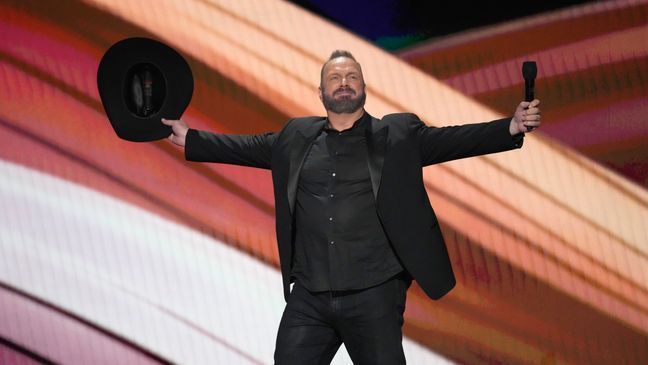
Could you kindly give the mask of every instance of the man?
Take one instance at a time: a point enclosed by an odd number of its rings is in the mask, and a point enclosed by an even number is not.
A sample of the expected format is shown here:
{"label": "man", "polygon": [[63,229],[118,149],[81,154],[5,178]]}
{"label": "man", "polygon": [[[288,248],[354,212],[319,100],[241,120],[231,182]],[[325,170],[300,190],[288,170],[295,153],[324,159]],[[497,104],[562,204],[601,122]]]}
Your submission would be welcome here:
{"label": "man", "polygon": [[355,364],[405,364],[402,346],[402,329],[406,292],[413,277],[430,298],[439,299],[456,284],[443,238],[423,185],[422,167],[441,162],[521,147],[524,133],[540,125],[539,101],[519,103],[513,117],[485,123],[441,128],[428,127],[413,114],[402,113],[387,115],[380,120],[369,115],[364,109],[366,94],[361,66],[348,51],[335,51],[322,67],[319,93],[328,117],[293,118],[279,132],[248,136],[215,134],[188,129],[186,124],[178,120],[162,120],[174,130],[168,139],[185,148],[186,160],[227,163],[271,169],[275,194],[276,226],[286,305],[277,335],[275,358],[276,364],[328,364],[343,342]]}

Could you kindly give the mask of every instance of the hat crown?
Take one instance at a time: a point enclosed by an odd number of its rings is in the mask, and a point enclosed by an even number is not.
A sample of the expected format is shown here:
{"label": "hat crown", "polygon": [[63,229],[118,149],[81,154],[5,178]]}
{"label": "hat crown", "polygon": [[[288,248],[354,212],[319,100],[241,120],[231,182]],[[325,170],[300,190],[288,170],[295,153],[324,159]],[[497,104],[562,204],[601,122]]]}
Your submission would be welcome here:
{"label": "hat crown", "polygon": [[132,115],[137,118],[147,118],[153,116],[159,112],[166,98],[166,80],[162,72],[154,65],[150,63],[140,63],[134,65],[124,76],[124,85],[123,96],[125,105]]}
{"label": "hat crown", "polygon": [[97,74],[97,84],[104,109],[113,128],[119,137],[131,141],[141,142],[152,141],[165,138],[171,134],[171,128],[161,123],[161,118],[179,119],[189,104],[193,93],[193,77],[189,65],[181,55],[170,47],[156,40],[138,37],[121,40],[110,47],[101,59]]}

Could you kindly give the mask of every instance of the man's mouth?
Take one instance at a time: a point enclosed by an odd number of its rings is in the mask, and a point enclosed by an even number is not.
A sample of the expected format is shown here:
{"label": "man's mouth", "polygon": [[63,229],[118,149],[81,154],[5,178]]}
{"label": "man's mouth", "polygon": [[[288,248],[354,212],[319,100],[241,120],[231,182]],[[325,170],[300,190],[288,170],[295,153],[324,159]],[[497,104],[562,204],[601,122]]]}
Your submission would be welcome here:
{"label": "man's mouth", "polygon": [[336,96],[339,95],[344,95],[342,96],[348,95],[352,95],[356,94],[352,91],[354,90],[346,89],[344,90],[340,90],[336,91],[334,95]]}

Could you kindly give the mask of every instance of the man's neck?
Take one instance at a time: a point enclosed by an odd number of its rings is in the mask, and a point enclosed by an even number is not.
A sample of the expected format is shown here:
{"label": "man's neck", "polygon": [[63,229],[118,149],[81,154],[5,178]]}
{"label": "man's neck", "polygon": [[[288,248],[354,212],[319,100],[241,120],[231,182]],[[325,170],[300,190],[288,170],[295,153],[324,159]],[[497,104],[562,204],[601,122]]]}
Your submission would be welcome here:
{"label": "man's neck", "polygon": [[343,113],[339,114],[327,111],[327,115],[331,128],[332,128],[338,131],[342,131],[351,128],[356,121],[361,118],[364,113],[364,109],[361,108],[356,111],[352,113]]}

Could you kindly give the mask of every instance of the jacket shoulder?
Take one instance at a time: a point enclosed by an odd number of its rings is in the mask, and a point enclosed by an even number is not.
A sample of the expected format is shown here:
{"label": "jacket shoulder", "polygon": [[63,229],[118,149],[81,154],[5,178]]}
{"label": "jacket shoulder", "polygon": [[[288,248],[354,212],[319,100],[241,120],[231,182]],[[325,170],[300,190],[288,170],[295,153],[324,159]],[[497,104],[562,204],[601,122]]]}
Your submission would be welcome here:
{"label": "jacket shoulder", "polygon": [[393,119],[395,120],[402,119],[406,120],[411,119],[419,120],[418,116],[416,114],[408,112],[403,112],[399,113],[393,113],[383,116],[382,120],[389,119]]}
{"label": "jacket shoulder", "polygon": [[420,118],[416,114],[407,112],[401,113],[393,113],[383,116],[382,121],[389,123],[414,123],[421,122]]}
{"label": "jacket shoulder", "polygon": [[326,119],[326,117],[322,116],[308,116],[306,117],[302,117],[294,118],[290,120],[284,125],[284,129],[289,128],[299,128],[311,126],[314,122]]}
{"label": "jacket shoulder", "polygon": [[419,127],[424,124],[416,114],[412,113],[394,113],[385,115],[381,120],[383,124],[384,123],[388,125],[392,128],[401,129],[410,131]]}

